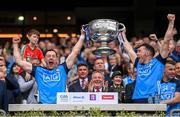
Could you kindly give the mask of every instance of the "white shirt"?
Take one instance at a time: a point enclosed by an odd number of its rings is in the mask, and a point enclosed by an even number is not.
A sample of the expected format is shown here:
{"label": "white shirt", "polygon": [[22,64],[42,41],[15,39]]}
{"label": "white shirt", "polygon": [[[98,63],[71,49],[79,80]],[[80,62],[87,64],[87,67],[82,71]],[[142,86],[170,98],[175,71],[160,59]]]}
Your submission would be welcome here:
{"label": "white shirt", "polygon": [[[98,92],[96,88],[94,88],[94,92]],[[102,88],[101,89],[100,87],[99,92],[102,92]]]}

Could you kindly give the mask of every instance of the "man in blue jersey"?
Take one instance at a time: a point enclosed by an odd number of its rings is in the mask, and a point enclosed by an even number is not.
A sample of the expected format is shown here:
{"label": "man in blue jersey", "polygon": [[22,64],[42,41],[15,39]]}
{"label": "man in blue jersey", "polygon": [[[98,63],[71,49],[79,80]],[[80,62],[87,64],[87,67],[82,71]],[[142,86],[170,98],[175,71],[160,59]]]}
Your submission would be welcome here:
{"label": "man in blue jersey", "polygon": [[38,86],[39,92],[39,102],[45,104],[55,104],[56,102],[56,98],[57,92],[65,92],[66,90],[66,82],[67,74],[69,70],[73,65],[75,60],[81,49],[82,48],[85,36],[84,30],[82,29],[81,31],[81,35],[78,41],[72,50],[71,54],[67,57],[66,61],[62,64],[58,65],[57,64],[58,57],[56,51],[52,50],[48,50],[45,54],[45,57],[46,67],[37,66],[33,66],[31,63],[27,62],[24,60],[22,60],[19,50],[18,45],[20,41],[20,38],[17,37],[13,38],[13,46],[14,50],[13,50],[16,63],[23,68],[26,72],[31,73],[31,75],[35,77]]}
{"label": "man in blue jersey", "polygon": [[153,47],[147,44],[144,44],[139,47],[136,54],[128,41],[125,34],[125,31],[122,32],[122,35],[124,39],[124,45],[130,57],[132,62],[134,63],[137,70],[137,78],[135,87],[133,95],[133,97],[132,97],[135,103],[148,103],[148,97],[153,96],[157,93],[157,81],[159,81],[162,79],[163,75],[165,61],[169,54],[169,42],[172,38],[172,33],[174,25],[175,17],[175,15],[173,14],[168,14],[167,19],[168,17],[169,23],[163,42],[162,46],[160,47],[160,51],[158,56],[154,57],[155,52]]}
{"label": "man in blue jersey", "polygon": [[[167,110],[166,115],[170,116],[169,115],[171,110],[175,109],[179,109],[180,107],[180,87],[178,86],[178,82],[180,82],[176,79],[175,78],[175,64],[176,64],[175,62],[171,60],[167,60],[165,66],[164,75],[159,88],[160,90],[160,98],[161,102],[159,103],[167,104],[168,106],[167,105]],[[174,116],[176,116],[175,114]]]}

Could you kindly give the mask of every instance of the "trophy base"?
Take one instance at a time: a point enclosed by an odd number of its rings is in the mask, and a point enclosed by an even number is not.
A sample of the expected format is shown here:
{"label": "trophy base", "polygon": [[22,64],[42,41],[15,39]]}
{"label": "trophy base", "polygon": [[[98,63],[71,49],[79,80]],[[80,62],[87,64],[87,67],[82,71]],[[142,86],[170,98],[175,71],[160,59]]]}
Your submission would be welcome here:
{"label": "trophy base", "polygon": [[99,48],[93,51],[92,53],[97,56],[107,55],[106,56],[112,55],[116,53],[116,51],[108,47],[99,47]]}

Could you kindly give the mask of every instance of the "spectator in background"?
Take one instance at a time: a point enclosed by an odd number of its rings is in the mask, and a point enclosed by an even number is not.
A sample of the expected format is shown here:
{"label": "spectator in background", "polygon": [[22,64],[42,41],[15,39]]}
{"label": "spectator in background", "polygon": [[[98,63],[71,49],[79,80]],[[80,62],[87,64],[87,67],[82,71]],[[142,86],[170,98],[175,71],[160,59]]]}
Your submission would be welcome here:
{"label": "spectator in background", "polygon": [[150,38],[148,36],[144,36],[146,37],[143,37],[143,42],[147,44],[151,43],[150,42]]}
{"label": "spectator in background", "polygon": [[153,96],[157,93],[157,81],[160,81],[162,78],[162,72],[164,71],[164,67],[165,61],[169,54],[169,42],[172,38],[172,31],[174,26],[175,16],[174,14],[168,14],[167,17],[168,21],[169,19],[169,24],[163,41],[163,45],[161,46],[160,53],[157,57],[153,58],[155,54],[154,48],[151,46],[147,44],[144,44],[139,47],[137,51],[137,55],[134,51],[132,47],[128,41],[125,34],[125,31],[122,32],[122,35],[125,41],[124,46],[125,44],[125,48],[128,53],[130,57],[132,62],[134,63],[137,70],[137,75],[135,87],[133,95],[133,99],[135,103],[148,103],[148,97]]}
{"label": "spectator in background", "polygon": [[7,75],[7,71],[5,59],[1,54],[0,56],[0,72],[2,72],[3,76],[1,80],[3,80],[6,84],[7,91],[7,95],[8,103],[12,103],[10,104],[16,103],[16,98],[20,93],[19,85],[16,78],[11,75],[10,73],[8,74]]}
{"label": "spectator in background", "polygon": [[171,110],[175,109],[179,109],[180,107],[180,87],[177,82],[178,82],[175,78],[175,62],[173,61],[168,60],[165,65],[164,75],[159,88],[160,88],[160,98],[161,102],[160,103],[169,105],[167,106],[167,110],[166,115],[169,116]]}
{"label": "spectator in background", "polygon": [[46,47],[45,42],[41,40],[40,42],[39,40],[39,47],[43,53],[43,56],[46,50]]}
{"label": "spectator in background", "polygon": [[6,78],[6,74],[5,71],[6,73],[5,68],[5,61],[3,57],[3,56],[0,55],[0,109],[4,110],[6,113],[8,110],[8,100],[7,91],[6,80],[5,82]]}
{"label": "spectator in background", "polygon": [[127,67],[127,75],[124,75],[123,81],[123,85],[125,88],[125,101],[123,102],[128,103],[133,103],[133,102],[132,98],[135,86],[136,80],[136,69],[135,69],[133,64],[131,63],[129,63]]}
{"label": "spectator in background", "polygon": [[131,37],[130,42],[131,46],[134,48],[135,48],[135,44],[138,40],[136,36],[132,36],[134,37]]}
{"label": "spectator in background", "polygon": [[2,55],[3,49],[2,45],[0,45],[0,55]]}
{"label": "spectator in background", "polygon": [[7,71],[7,75],[9,73],[11,68],[15,61],[13,56],[12,53],[12,47],[9,45],[12,45],[8,42],[6,42],[6,43],[3,50],[3,55],[5,59],[6,63]]}
{"label": "spectator in background", "polygon": [[108,81],[108,84],[111,85],[112,84],[112,80],[110,79],[109,72],[105,69],[105,65],[103,59],[101,58],[96,58],[96,60],[94,62],[94,68],[93,66],[94,70],[95,71],[100,72],[104,75],[105,79],[103,80]]}
{"label": "spectator in background", "polygon": [[87,92],[88,90],[88,84],[90,81],[90,77],[89,79],[88,74],[89,72],[88,67],[87,65],[82,63],[83,64],[78,64],[77,67],[77,79],[76,79],[70,83],[72,84],[69,85],[69,92]]}
{"label": "spectator in background", "polygon": [[28,79],[23,78],[20,74],[19,76],[19,71],[20,67],[18,65],[14,64],[12,67],[12,74],[17,80],[19,84],[21,95],[23,97],[18,97],[21,98],[19,103],[21,103],[24,101],[22,100],[27,100],[27,104],[33,103],[37,103],[35,98],[34,96],[34,92],[30,93],[32,89],[35,82],[35,79],[34,78],[30,76],[30,78]]}
{"label": "spectator in background", "polygon": [[92,48],[87,48],[84,50],[85,60],[89,68],[89,72],[92,73],[93,71],[93,66],[95,59],[96,61],[96,57],[92,52]]}
{"label": "spectator in background", "polygon": [[143,43],[144,45],[144,42],[141,38],[139,39],[135,42],[134,49],[134,50],[137,54],[137,51],[138,47],[142,45]]}
{"label": "spectator in background", "polygon": [[176,79],[177,80],[179,80],[180,82],[180,61],[178,61],[177,63],[176,61],[175,67]]}
{"label": "spectator in background", "polygon": [[85,33],[83,29],[81,29],[81,35],[78,41],[72,50],[70,54],[67,58],[65,62],[63,64],[57,65],[57,61],[58,57],[56,51],[52,50],[48,50],[45,55],[45,57],[46,67],[36,66],[34,66],[30,63],[24,60],[22,60],[20,55],[18,45],[20,41],[21,40],[17,37],[13,38],[13,44],[14,52],[13,52],[15,59],[16,63],[26,71],[26,72],[31,73],[31,74],[35,79],[37,83],[39,92],[39,99],[40,103],[47,104],[55,104],[56,102],[57,91],[58,92],[65,92],[66,90],[66,85],[67,75],[66,75],[71,67],[73,66],[74,62],[74,61],[79,53],[83,45],[85,36]]}
{"label": "spectator in background", "polygon": [[1,79],[5,79],[5,76],[3,72],[0,72],[0,109],[4,110],[6,113],[8,110],[8,102],[7,93],[7,89],[5,81]]}
{"label": "spectator in background", "polygon": [[178,62],[176,61],[180,61],[180,40],[178,40],[175,46],[175,50],[171,53],[170,58],[171,58],[175,61]]}
{"label": "spectator in background", "polygon": [[117,54],[109,56],[109,67],[110,77],[111,77],[114,71],[121,71],[122,75],[123,73],[123,68],[121,63],[121,59],[120,56],[119,56]]}
{"label": "spectator in background", "polygon": [[68,39],[63,38],[59,38],[59,45],[58,43],[59,48],[63,48],[66,47],[66,40]]}
{"label": "spectator in background", "polygon": [[111,78],[113,83],[108,89],[108,92],[118,92],[118,103],[120,103],[124,102],[124,92],[125,94],[124,90],[125,92],[122,81],[122,77],[123,73],[122,75],[121,71],[114,71],[114,73],[113,73]]}
{"label": "spectator in background", "polygon": [[134,91],[136,81],[133,82],[128,84],[127,84],[125,88],[125,103],[133,103],[133,99],[132,99]]}
{"label": "spectator in background", "polygon": [[108,90],[108,83],[109,82],[105,81],[104,76],[102,73],[103,72],[95,71],[92,73],[92,77],[88,87],[88,92],[107,92]]}
{"label": "spectator in background", "polygon": [[123,82],[123,86],[126,87],[126,85],[134,82],[136,78],[136,72],[134,68],[134,65],[131,63],[130,62],[127,66],[127,74],[124,75]]}
{"label": "spectator in background", "polygon": [[40,60],[43,66],[46,66],[46,64],[44,60],[44,56],[41,50],[38,46],[38,44],[37,46],[39,40],[40,34],[37,30],[33,29],[31,29],[27,34],[27,38],[28,38],[30,42],[22,47],[21,51],[22,57],[23,55],[23,60],[25,60],[29,62],[31,62],[32,59],[37,58]]}

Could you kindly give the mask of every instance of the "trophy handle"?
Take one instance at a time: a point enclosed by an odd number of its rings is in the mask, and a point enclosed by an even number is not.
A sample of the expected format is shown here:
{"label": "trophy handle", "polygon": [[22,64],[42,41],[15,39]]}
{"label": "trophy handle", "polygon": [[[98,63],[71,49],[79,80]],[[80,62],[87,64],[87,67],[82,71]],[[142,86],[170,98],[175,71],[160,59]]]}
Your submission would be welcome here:
{"label": "trophy handle", "polygon": [[83,27],[82,28],[85,32],[85,45],[87,48],[90,44],[90,37],[89,24],[85,24],[81,26]]}
{"label": "trophy handle", "polygon": [[87,27],[88,29],[89,25],[90,24],[86,24],[82,25],[83,30],[86,30]]}
{"label": "trophy handle", "polygon": [[[120,32],[124,31],[125,29],[125,25],[122,23],[118,23],[118,24],[121,28],[117,30]],[[118,26],[118,28],[119,28],[119,27]]]}

